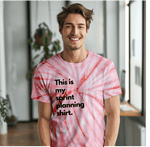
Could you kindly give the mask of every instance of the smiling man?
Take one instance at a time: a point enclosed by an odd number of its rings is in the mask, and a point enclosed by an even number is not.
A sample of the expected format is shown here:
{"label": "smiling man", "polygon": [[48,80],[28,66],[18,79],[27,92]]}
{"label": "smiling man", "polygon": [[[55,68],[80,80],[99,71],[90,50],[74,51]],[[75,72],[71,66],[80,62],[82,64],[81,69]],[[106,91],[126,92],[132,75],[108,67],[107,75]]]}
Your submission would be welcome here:
{"label": "smiling man", "polygon": [[[64,50],[61,54],[61,55],[66,61],[74,63],[78,63],[83,61],[87,56],[88,55],[88,51],[84,48],[85,37],[87,36],[88,30],[86,27],[86,23],[85,19],[81,14],[77,14],[71,13],[66,18],[63,26],[60,26],[60,33],[62,34],[62,38],[64,43]],[[59,15],[58,18],[59,20]]]}
{"label": "smiling man", "polygon": [[[80,4],[72,4],[63,9],[63,11],[56,16],[59,24],[59,31],[62,36],[63,44],[63,51],[57,54],[38,65],[34,73],[33,87],[32,92],[32,98],[39,101],[38,104],[38,114],[39,112],[38,129],[39,137],[41,145],[55,147],[95,147],[114,146],[118,135],[120,120],[120,105],[119,94],[121,94],[121,89],[117,73],[113,62],[97,54],[85,49],[84,43],[91,23],[93,11],[86,8]],[[104,111],[104,107],[107,113],[107,124],[105,128]],[[94,37],[91,41],[91,44],[94,40]],[[51,118],[52,113],[53,117]]]}
{"label": "smiling man", "polygon": [[72,50],[76,50],[81,48],[85,48],[84,47],[85,36],[87,35],[86,27],[86,23],[85,20],[83,16],[79,14],[69,14],[65,20],[64,24],[64,28],[59,31],[61,32],[64,44],[65,47],[63,48],[68,48],[70,51],[70,49]]}

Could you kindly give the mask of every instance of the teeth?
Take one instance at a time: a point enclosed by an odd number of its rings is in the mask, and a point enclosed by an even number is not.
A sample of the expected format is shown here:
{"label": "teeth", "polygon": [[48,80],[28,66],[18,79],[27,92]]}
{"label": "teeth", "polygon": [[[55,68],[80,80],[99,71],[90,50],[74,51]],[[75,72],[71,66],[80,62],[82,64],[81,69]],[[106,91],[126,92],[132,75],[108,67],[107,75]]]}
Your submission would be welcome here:
{"label": "teeth", "polygon": [[71,38],[69,39],[77,41],[79,39]]}

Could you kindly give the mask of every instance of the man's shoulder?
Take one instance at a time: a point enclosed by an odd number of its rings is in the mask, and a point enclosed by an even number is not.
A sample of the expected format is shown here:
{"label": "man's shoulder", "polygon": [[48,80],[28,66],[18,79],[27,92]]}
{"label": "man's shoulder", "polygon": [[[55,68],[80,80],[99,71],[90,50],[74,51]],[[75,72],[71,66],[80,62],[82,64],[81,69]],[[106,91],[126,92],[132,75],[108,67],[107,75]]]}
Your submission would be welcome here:
{"label": "man's shoulder", "polygon": [[53,66],[53,64],[52,64],[57,57],[58,59],[58,54],[57,54],[55,55],[54,55],[51,57],[38,64],[36,68],[37,69],[40,71],[43,71],[44,69],[44,71],[49,69],[50,68],[54,67]]}
{"label": "man's shoulder", "polygon": [[92,56],[92,58],[96,59],[97,60],[101,60],[102,63],[112,64],[112,60],[109,59],[105,57],[101,54],[98,54],[90,51]]}

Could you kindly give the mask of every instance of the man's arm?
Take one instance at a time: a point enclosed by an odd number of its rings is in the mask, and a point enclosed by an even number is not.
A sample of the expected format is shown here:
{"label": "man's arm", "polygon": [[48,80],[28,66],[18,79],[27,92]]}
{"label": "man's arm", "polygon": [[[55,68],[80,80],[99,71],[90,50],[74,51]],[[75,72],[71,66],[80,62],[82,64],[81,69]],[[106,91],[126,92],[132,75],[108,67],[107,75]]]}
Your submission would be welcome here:
{"label": "man's arm", "polygon": [[49,103],[38,102],[38,113],[39,115],[38,124],[37,128],[38,126],[38,134],[41,145],[42,146],[50,146],[50,132],[49,125],[52,113],[51,106],[51,104]]}
{"label": "man's arm", "polygon": [[105,133],[105,141],[104,146],[114,146],[116,142],[119,130],[120,122],[120,104],[119,95],[106,99],[105,100],[105,108],[107,115],[107,123]]}

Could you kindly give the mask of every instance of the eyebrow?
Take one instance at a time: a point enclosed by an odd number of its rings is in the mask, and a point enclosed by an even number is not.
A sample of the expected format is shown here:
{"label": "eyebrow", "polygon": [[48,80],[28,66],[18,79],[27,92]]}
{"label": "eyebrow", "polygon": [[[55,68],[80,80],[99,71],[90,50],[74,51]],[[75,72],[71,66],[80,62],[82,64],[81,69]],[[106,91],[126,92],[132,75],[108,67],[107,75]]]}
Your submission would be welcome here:
{"label": "eyebrow", "polygon": [[[65,23],[65,25],[74,25],[71,23]],[[84,25],[86,24],[80,23],[77,25]]]}

